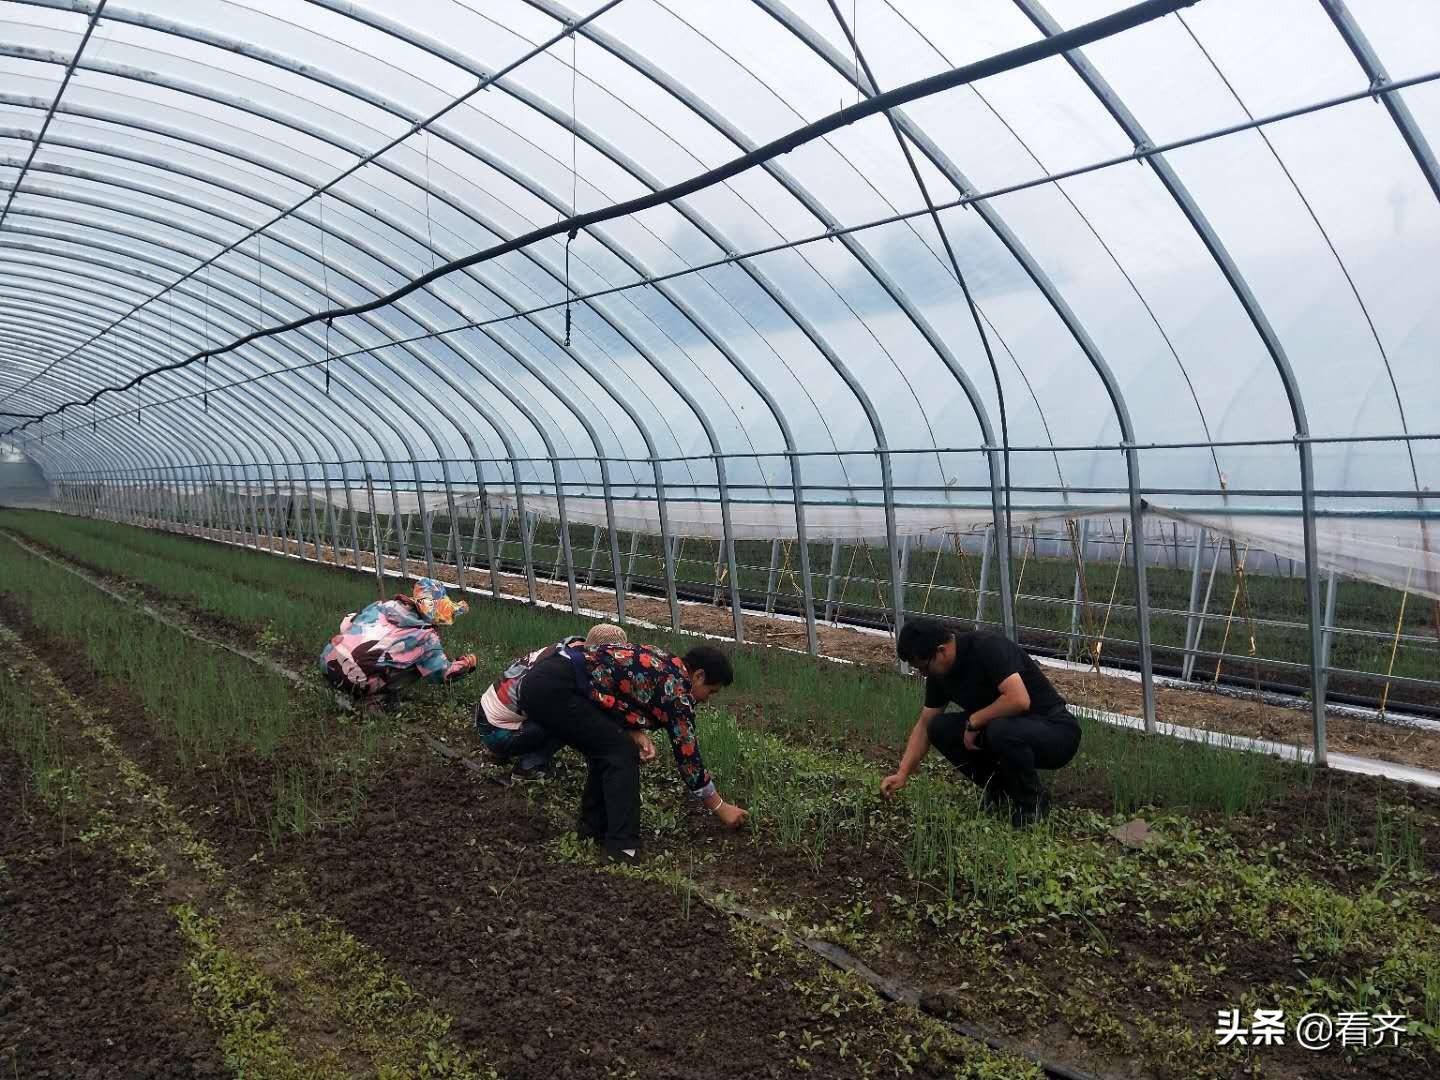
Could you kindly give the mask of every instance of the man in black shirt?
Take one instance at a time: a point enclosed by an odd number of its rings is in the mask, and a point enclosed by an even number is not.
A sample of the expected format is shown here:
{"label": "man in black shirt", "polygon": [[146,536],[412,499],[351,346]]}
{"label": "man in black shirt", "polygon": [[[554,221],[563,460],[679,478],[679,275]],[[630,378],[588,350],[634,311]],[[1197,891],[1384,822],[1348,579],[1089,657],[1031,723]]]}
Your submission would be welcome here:
{"label": "man in black shirt", "polygon": [[[925,702],[896,772],[882,780],[881,794],[888,799],[903,787],[932,744],[968,778],[982,788],[987,807],[997,807],[1002,796],[1010,800],[1013,825],[1023,828],[1047,815],[1050,801],[1040,782],[1036,768],[1057,769],[1068,763],[1077,751],[1081,736],[1080,726],[1057,691],[1030,656],[1003,635],[983,631],[955,633],[933,620],[913,619],[903,626],[897,640],[897,656],[927,676]],[[959,705],[960,712],[944,712],[948,703]]]}

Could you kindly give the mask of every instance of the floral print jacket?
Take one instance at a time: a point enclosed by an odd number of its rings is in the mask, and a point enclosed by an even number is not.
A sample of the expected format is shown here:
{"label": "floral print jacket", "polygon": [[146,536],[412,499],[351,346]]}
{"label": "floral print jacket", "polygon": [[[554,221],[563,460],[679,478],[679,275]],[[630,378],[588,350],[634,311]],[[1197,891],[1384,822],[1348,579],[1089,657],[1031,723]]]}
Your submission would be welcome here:
{"label": "floral print jacket", "polygon": [[681,659],[652,646],[640,644],[615,644],[575,649],[588,679],[588,697],[630,728],[667,730],[679,772],[691,795],[703,799],[715,793],[714,785],[702,759],[695,732],[695,705],[688,671]]}

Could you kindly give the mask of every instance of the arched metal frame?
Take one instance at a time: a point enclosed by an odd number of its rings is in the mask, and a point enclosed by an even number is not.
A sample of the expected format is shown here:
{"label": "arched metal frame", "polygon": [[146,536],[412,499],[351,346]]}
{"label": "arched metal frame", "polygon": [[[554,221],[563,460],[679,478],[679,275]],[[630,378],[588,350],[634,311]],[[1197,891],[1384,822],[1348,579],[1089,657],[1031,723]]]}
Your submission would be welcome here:
{"label": "arched metal frame", "polygon": [[[142,13],[108,10],[70,0],[19,1],[90,14],[83,40],[73,56],[37,56],[32,49],[24,58],[66,65],[60,94],[50,103],[0,99],[46,109],[33,145],[19,172],[28,194],[49,194],[77,209],[76,212],[12,210],[18,180],[0,215],[0,230],[8,220],[55,221],[105,238],[99,252],[86,258],[64,249],[78,241],[62,231],[0,232],[0,289],[13,284],[27,297],[29,322],[20,321],[26,310],[0,304],[0,355],[13,361],[19,371],[45,372],[46,385],[0,386],[2,395],[51,408],[84,393],[87,374],[100,377],[100,363],[140,371],[166,341],[174,341],[178,308],[182,339],[199,346],[201,316],[193,310],[198,293],[172,282],[148,297],[142,284],[158,284],[130,263],[173,269],[152,254],[157,240],[137,229],[128,232],[111,223],[118,216],[181,231],[201,244],[224,244],[222,237],[207,236],[192,221],[177,223],[146,212],[143,197],[134,205],[130,198],[156,194],[119,176],[34,161],[41,145],[70,145],[84,154],[120,158],[127,156],[100,141],[45,139],[52,118],[71,114],[183,141],[194,138],[125,116],[69,108],[59,99],[75,69],[105,71],[107,65],[82,56],[85,43],[102,18],[129,22],[225,49],[315,81],[413,123],[417,117],[338,77],[244,42]],[[395,472],[387,445],[345,395],[389,402],[377,412],[404,446],[421,506],[427,562],[432,558],[419,444],[407,428],[412,406],[357,362],[336,379],[344,392],[339,398],[319,397],[317,388],[296,372],[276,372],[245,387],[246,406],[261,408],[303,462],[303,442],[329,492],[329,473],[321,446],[325,443],[343,470],[343,458],[333,428],[345,429],[345,438],[363,461],[365,453],[347,425],[330,423],[332,406],[373,441],[384,462],[394,505],[399,506]],[[282,487],[274,462],[265,462],[263,444],[242,434],[243,425],[210,422],[181,403],[162,406],[176,414],[170,426],[187,433],[185,448],[168,446],[154,419],[137,417],[134,431],[82,434],[82,421],[67,430],[68,449],[58,452],[52,446],[39,455],[99,473],[119,460],[127,470],[150,470],[179,484],[194,477],[192,470],[250,470],[258,478],[268,466],[277,492]],[[1161,153],[1144,158],[1192,227],[1247,315],[1281,380],[1296,429],[1309,608],[1312,686],[1323,688],[1322,614],[1319,591],[1312,439],[1296,375],[1280,338],[1225,244]],[[1146,727],[1154,727],[1138,443],[1123,389],[1061,290],[1024,246],[997,209],[985,200],[971,203],[1062,322],[1103,385],[1121,432],[1133,533]],[[328,227],[323,218],[323,195],[318,225],[313,214],[296,213],[293,219],[319,229],[323,242],[318,250],[295,237],[264,236],[284,257],[262,257],[256,233],[255,288],[302,311],[309,310],[310,294],[329,296],[331,273],[365,295],[385,292],[385,283],[325,259],[323,237],[336,237],[390,272],[405,275],[410,271],[333,215]],[[869,423],[880,462],[896,629],[905,611],[891,456],[893,451],[871,396],[823,332],[789,301],[776,283],[745,259],[735,263],[805,336],[848,387]],[[785,413],[762,379],[678,292],[663,284],[654,286],[699,335],[716,348],[764,403],[785,444],[802,566],[808,644],[816,646],[801,461],[804,449],[798,445]],[[836,236],[948,368],[974,411],[986,454],[996,529],[1002,529],[998,451],[990,417],[964,366],[897,283],[851,232]],[[364,362],[404,381],[405,371],[385,358],[386,349],[397,349],[487,423],[508,458],[518,514],[524,519],[523,462],[528,461],[508,418],[424,351],[409,344],[368,345],[360,330],[333,329],[368,357]],[[627,347],[634,349],[687,406],[703,430],[716,468],[736,639],[743,636],[724,458],[727,455],[705,409],[657,356],[625,329],[625,318],[599,301],[582,301]],[[662,457],[645,419],[601,367],[536,317],[519,315],[592,380],[628,418],[646,445],[661,520],[663,562],[672,622],[679,626]],[[1397,94],[1388,89],[1390,78],[1342,0],[1319,0],[1371,82],[1433,191],[1440,198],[1440,170],[1419,125]],[[602,436],[588,412],[596,404],[584,393],[577,397],[501,335],[480,327],[482,337],[507,358],[525,369],[586,432],[599,468],[621,617],[625,611],[609,464]],[[550,460],[571,606],[577,605],[561,452],[548,431],[546,420],[479,353],[445,337],[444,349],[500,394],[538,435]],[[663,71],[595,25],[582,25],[575,30],[650,80],[742,151],[754,147],[739,128]],[[169,193],[206,217],[244,229],[250,225],[210,198],[210,191],[223,191],[239,203],[284,209],[276,202],[212,176],[193,175],[164,160],[143,162],[149,167],[187,178],[198,187]],[[496,82],[493,89],[509,94],[547,120],[571,131],[649,190],[661,183],[601,134],[523,88]],[[483,80],[492,74],[441,41],[340,0],[316,0],[317,5],[392,36]],[[776,0],[754,0],[864,95],[878,91],[824,38]],[[1065,54],[1067,62],[1137,148],[1153,145],[1132,113],[1079,51]],[[563,214],[564,200],[527,179],[522,169],[492,158],[438,121],[429,130]],[[958,166],[899,109],[888,114],[902,138],[914,145],[962,194],[975,191]],[[348,154],[364,153],[319,130],[200,86],[183,86],[169,78],[171,88],[301,131]],[[106,311],[115,296],[114,279],[100,270],[137,279],[133,286],[145,299],[91,340],[75,342],[75,327],[90,324],[92,312]],[[445,398],[408,379],[408,388],[466,444],[483,500],[482,455],[468,430],[468,421]],[[844,224],[774,160],[762,166],[825,229],[838,229]],[[264,298],[257,304],[229,286],[221,290],[232,302],[225,314],[238,325],[260,329],[266,321]],[[387,209],[329,194],[425,249],[431,245]],[[425,424],[420,432],[440,461],[453,541],[457,517],[446,449]],[[644,261],[599,227],[591,235],[642,278],[650,276]],[[1007,544],[997,548],[1004,629],[1014,633]],[[521,298],[507,294],[500,283],[466,270],[466,278],[514,313],[522,312]],[[722,230],[686,205],[674,207],[722,251],[732,251]],[[1038,0],[1014,1],[1044,36],[1054,36],[1060,29]],[[417,304],[396,304],[400,317],[434,335],[447,329]],[[36,175],[82,178],[108,192],[84,195],[59,184],[50,188],[34,181]],[[247,346],[285,367],[285,356],[306,357],[308,351],[278,342]],[[501,228],[444,194],[433,195],[492,235],[502,235]],[[432,197],[427,177],[424,183],[392,159],[372,163]],[[1312,696],[1317,759],[1324,763],[1324,703],[1320,691]],[[422,294],[427,303],[465,320],[473,317],[433,288]],[[564,25],[575,23],[573,15],[552,0],[524,1]],[[54,371],[62,362],[74,368],[71,353],[87,351],[96,359],[71,375]],[[193,371],[172,375],[190,396],[202,392],[200,380]],[[535,268],[558,284],[557,270],[537,252],[525,253]],[[387,318],[364,316],[365,329],[381,337],[392,336]],[[143,310],[155,297],[169,295],[169,321]],[[239,404],[220,404],[232,394],[215,394],[217,416],[239,418]],[[209,341],[213,282],[206,282],[203,340]],[[166,82],[158,73],[122,70],[111,64],[111,73],[150,81]],[[301,332],[309,347],[328,349],[329,335]],[[302,269],[307,263],[325,265],[327,279],[319,283]],[[533,562],[526,547],[526,570],[531,600],[536,596]],[[239,157],[222,139],[207,145],[213,152]],[[65,292],[46,284],[46,273],[64,275]],[[300,394],[306,410],[288,409],[285,394]],[[242,283],[247,279],[237,264],[219,268]],[[105,226],[77,211],[85,207],[103,212]],[[227,445],[236,460],[221,461],[216,443]],[[454,561],[463,578],[463,559],[455,542]],[[69,343],[61,357],[51,355],[55,343]],[[267,164],[293,182],[310,183]],[[319,543],[311,497],[311,531]],[[238,375],[246,358],[230,360]],[[300,472],[309,493],[309,467]],[[24,137],[21,128],[0,133]],[[295,480],[286,464],[288,490]],[[266,269],[275,272],[267,281],[260,277]]]}

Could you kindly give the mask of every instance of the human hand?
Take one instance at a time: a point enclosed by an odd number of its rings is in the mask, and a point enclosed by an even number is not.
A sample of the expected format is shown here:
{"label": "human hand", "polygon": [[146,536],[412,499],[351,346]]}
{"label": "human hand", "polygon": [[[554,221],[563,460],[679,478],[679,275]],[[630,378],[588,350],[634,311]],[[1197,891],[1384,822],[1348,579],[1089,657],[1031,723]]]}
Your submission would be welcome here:
{"label": "human hand", "polygon": [[964,735],[964,745],[967,750],[973,752],[978,750],[978,731],[973,729],[967,728]]}
{"label": "human hand", "polygon": [[738,805],[722,802],[713,812],[723,825],[732,830],[740,828],[748,817],[748,812]]}
{"label": "human hand", "polygon": [[639,729],[631,729],[628,734],[637,747],[640,761],[644,764],[654,760],[657,755],[656,749],[648,734]]}
{"label": "human hand", "polygon": [[908,776],[898,772],[881,779],[880,793],[883,798],[890,800],[908,781]]}

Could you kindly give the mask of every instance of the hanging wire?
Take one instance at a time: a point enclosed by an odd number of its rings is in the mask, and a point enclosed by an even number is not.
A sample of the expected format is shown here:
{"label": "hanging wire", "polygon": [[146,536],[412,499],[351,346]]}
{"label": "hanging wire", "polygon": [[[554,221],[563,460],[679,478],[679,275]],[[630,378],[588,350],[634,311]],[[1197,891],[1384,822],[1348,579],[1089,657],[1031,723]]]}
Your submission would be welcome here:
{"label": "hanging wire", "polygon": [[[323,191],[318,200],[322,273],[322,281],[325,297],[325,306],[328,311],[332,304],[328,276],[328,257],[326,253],[326,230],[324,220],[324,211],[325,199]],[[332,347],[330,338],[334,318],[326,318],[325,326],[324,392],[328,398],[330,393]],[[428,184],[428,151],[427,153],[427,186]],[[428,186],[427,188],[427,220],[428,218]]]}
{"label": "hanging wire", "polygon": [[[210,267],[206,267],[206,272],[203,305],[203,315],[205,346],[207,354],[211,347],[210,318],[210,299],[211,277]],[[203,378],[203,411],[208,414],[209,387],[210,375],[210,357],[206,355]]]}
{"label": "hanging wire", "polygon": [[[996,394],[1001,430],[1003,520],[1006,564],[1013,558],[1013,543],[1011,455],[1008,413],[1004,389],[993,347],[978,305],[962,271],[948,232],[941,219],[938,206],[932,198],[909,144],[893,114],[887,109],[885,115],[920,193],[947,256],[954,278],[960,289],[990,370]],[[835,0],[828,0],[831,10],[851,46],[855,58],[858,88],[858,75],[862,70],[872,95],[881,93],[873,71],[861,52],[856,34],[851,26],[847,25]]]}
{"label": "hanging wire", "polygon": [[[571,72],[572,76],[570,124],[572,136],[572,196],[570,214],[572,218],[577,215],[578,195],[578,133],[577,110],[577,84],[578,34],[571,32],[572,53],[571,60]],[[570,274],[570,248],[577,235],[577,230],[572,228],[567,234],[564,259],[564,268],[566,295],[564,345],[568,350],[571,346],[572,316],[571,306],[572,290]]]}

